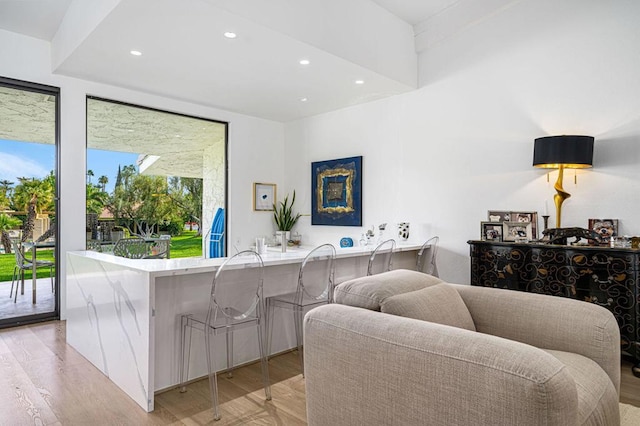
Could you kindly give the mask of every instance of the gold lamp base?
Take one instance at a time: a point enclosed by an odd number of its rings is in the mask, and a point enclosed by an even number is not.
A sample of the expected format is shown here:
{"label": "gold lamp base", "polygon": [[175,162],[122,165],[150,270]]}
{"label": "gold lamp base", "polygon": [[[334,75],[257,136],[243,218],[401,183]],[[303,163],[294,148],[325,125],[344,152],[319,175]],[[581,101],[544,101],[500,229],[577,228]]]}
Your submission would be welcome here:
{"label": "gold lamp base", "polygon": [[558,177],[554,187],[557,193],[554,196],[554,201],[556,208],[556,228],[561,228],[561,215],[562,203],[572,195],[564,190],[563,185],[563,177],[564,165],[560,164]]}

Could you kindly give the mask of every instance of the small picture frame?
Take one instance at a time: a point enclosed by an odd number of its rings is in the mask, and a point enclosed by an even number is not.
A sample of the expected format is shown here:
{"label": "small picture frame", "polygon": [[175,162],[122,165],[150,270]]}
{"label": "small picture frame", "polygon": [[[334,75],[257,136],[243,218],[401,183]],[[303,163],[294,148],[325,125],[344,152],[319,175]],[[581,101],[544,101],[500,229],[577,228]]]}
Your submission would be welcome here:
{"label": "small picture frame", "polygon": [[494,222],[481,222],[481,240],[484,241],[503,242],[503,228],[502,223]]}
{"label": "small picture frame", "polygon": [[588,219],[588,228],[596,232],[600,235],[603,242],[609,242],[612,237],[618,237],[618,219]]}
{"label": "small picture frame", "polygon": [[527,223],[531,223],[531,236],[529,239],[537,240],[538,236],[537,223],[538,225],[538,216],[537,212],[533,211],[520,212],[516,211],[511,213],[511,217],[510,221],[513,222]]}
{"label": "small picture frame", "polygon": [[253,207],[254,211],[273,211],[273,206],[275,202],[276,198],[276,184],[266,183],[254,183],[253,198]]}
{"label": "small picture frame", "polygon": [[487,217],[489,222],[500,222],[511,221],[511,212],[509,211],[495,211],[489,210],[488,213]]}
{"label": "small picture frame", "polygon": [[516,241],[521,242],[528,241],[532,240],[532,222],[516,222],[511,221],[502,223],[503,229],[503,241]]}

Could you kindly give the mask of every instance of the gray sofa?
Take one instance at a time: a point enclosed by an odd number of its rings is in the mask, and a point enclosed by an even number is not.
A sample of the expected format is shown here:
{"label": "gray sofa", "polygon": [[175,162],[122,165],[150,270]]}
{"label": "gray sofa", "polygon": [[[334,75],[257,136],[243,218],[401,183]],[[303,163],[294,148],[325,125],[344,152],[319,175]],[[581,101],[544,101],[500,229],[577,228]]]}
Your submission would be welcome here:
{"label": "gray sofa", "polygon": [[448,284],[437,278],[413,271],[398,270],[344,282],[335,289],[335,303],[314,309],[306,315],[304,324],[305,372],[308,425],[612,425],[619,424],[619,398],[620,364],[619,331],[614,317],[608,310],[592,304],[556,297],[497,289]]}

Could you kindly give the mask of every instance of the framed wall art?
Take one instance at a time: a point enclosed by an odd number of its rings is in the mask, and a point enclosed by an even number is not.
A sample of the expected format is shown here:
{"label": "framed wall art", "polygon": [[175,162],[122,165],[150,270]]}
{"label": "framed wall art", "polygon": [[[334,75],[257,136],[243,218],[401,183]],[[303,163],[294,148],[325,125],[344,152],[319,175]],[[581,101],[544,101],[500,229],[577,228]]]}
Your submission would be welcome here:
{"label": "framed wall art", "polygon": [[503,229],[502,222],[481,222],[481,240],[486,241],[492,241],[499,242],[503,241],[502,236],[503,238]]}
{"label": "framed wall art", "polygon": [[254,183],[253,200],[253,207],[254,211],[273,211],[273,205],[276,199],[276,184],[264,183]]}
{"label": "framed wall art", "polygon": [[353,226],[362,226],[362,156],[353,157],[324,161],[312,162],[311,178],[312,190],[312,225]]}

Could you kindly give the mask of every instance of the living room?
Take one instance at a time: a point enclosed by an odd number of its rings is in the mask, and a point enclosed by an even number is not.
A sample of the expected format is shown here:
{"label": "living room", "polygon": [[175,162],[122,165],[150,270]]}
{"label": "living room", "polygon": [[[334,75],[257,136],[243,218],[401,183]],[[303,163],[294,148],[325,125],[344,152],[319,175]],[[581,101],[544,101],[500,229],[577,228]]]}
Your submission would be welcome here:
{"label": "living room", "polygon": [[[61,87],[60,160],[61,199],[60,254],[85,247],[85,209],[86,95],[229,122],[229,241],[243,248],[272,228],[272,215],[251,210],[251,190],[254,182],[277,183],[279,197],[296,190],[298,207],[303,214],[311,211],[310,162],[361,155],[363,159],[363,227],[314,227],[309,216],[303,216],[295,229],[312,243],[336,242],[346,235],[357,240],[364,231],[381,223],[410,222],[413,230],[440,236],[439,277],[451,283],[470,284],[469,240],[480,238],[480,221],[487,220],[488,210],[537,211],[541,216],[548,203],[553,227],[553,187],[558,171],[544,172],[532,166],[534,138],[568,133],[595,137],[593,168],[565,174],[565,187],[573,196],[564,203],[562,225],[586,228],[589,218],[608,217],[619,219],[619,235],[640,236],[638,187],[640,148],[640,84],[637,79],[640,5],[633,1],[527,0],[494,2],[480,12],[468,1],[453,3],[414,25],[391,14],[384,15],[372,1],[358,1],[358,10],[344,10],[338,21],[352,20],[351,34],[358,43],[346,52],[307,38],[297,42],[324,52],[327,56],[353,55],[341,59],[368,73],[362,89],[379,78],[391,83],[375,92],[353,92],[352,75],[341,91],[351,94],[339,107],[312,112],[314,97],[301,92],[273,97],[270,104],[244,106],[220,97],[204,102],[175,94],[175,89],[161,85],[152,90],[112,83],[123,71],[108,63],[88,63],[83,50],[100,46],[111,33],[99,23],[111,9],[134,7],[144,10],[144,1],[100,2],[92,14],[82,15],[81,2],[67,2],[78,15],[68,14],[49,40],[19,33],[3,23],[0,32],[0,76]],[[261,21],[261,7],[252,2],[235,6],[223,1],[197,2],[209,14],[234,15],[247,25],[263,26],[294,39],[304,28],[290,28],[272,16],[287,7],[282,1]],[[190,78],[190,70],[178,64],[183,56],[177,56],[174,69],[136,76],[142,80]],[[408,39],[414,60],[382,55]],[[374,25],[360,22],[361,17],[374,16],[384,24],[376,32],[360,33]],[[94,78],[82,68],[101,68],[114,79]],[[404,72],[374,67],[371,63],[399,62]],[[363,45],[371,45],[370,58],[359,58],[352,52]],[[81,28],[87,39],[96,28],[86,47],[70,33]],[[256,69],[242,77],[267,85]],[[60,263],[61,294],[65,291],[66,264]],[[161,46],[165,53],[177,51],[185,44]],[[287,114],[274,118],[265,114],[286,107]],[[119,35],[127,55],[132,47],[123,33]],[[321,24],[305,14],[299,22]],[[188,51],[192,55],[216,55],[210,51]],[[323,65],[311,57],[309,66],[320,69]],[[297,69],[286,75],[292,78],[307,71]],[[158,55],[142,48],[142,57]],[[60,314],[64,320],[65,302],[62,298]],[[297,64],[303,53],[290,59]],[[187,29],[166,27],[169,32]],[[321,91],[321,84],[309,87]]]}

